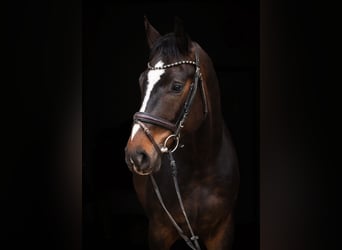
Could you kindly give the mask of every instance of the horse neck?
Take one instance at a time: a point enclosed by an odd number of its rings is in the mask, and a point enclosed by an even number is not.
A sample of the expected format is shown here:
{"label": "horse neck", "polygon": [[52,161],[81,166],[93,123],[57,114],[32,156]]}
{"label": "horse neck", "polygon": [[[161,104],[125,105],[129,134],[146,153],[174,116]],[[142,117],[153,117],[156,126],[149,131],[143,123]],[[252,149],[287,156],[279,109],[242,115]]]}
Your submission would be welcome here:
{"label": "horse neck", "polygon": [[[223,132],[223,120],[221,111],[220,94],[219,86],[216,74],[211,60],[204,50],[201,49],[198,44],[199,49],[198,49],[200,60],[201,72],[203,81],[202,83],[205,89],[208,108],[208,112],[206,117],[198,128],[198,129],[188,136],[186,145],[191,154],[196,155],[197,162],[206,165],[208,161],[216,157],[222,142]],[[199,99],[202,99],[200,91],[197,94]],[[204,105],[201,100],[199,105]]]}

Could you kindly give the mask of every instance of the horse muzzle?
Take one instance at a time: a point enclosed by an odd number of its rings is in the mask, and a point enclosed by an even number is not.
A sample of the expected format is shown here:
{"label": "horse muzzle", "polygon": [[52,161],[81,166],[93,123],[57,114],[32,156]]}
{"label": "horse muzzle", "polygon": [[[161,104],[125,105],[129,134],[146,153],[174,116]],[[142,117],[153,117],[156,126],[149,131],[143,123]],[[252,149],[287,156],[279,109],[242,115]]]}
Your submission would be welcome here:
{"label": "horse muzzle", "polygon": [[133,150],[128,147],[126,147],[125,154],[126,154],[125,159],[127,165],[130,171],[131,171],[139,175],[149,175],[160,170],[161,164],[161,157],[155,152],[151,152],[147,153],[144,149],[140,148],[134,149]]}

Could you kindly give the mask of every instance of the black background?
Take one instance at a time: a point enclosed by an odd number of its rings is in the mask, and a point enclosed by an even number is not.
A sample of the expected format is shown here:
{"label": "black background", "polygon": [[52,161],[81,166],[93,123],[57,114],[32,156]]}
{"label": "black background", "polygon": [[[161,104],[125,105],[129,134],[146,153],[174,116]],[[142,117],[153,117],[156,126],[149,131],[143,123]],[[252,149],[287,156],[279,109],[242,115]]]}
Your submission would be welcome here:
{"label": "black background", "polygon": [[[94,60],[88,60],[92,48],[96,48],[93,33],[100,22],[95,22],[93,27],[87,21],[101,19],[102,14],[111,9],[101,10],[101,3],[91,3],[52,1],[47,2],[31,1],[25,4],[14,2],[5,5],[3,39],[9,45],[3,49],[2,59],[4,63],[2,78],[2,141],[3,147],[1,161],[1,249],[20,249],[33,247],[37,249],[81,249],[81,223],[79,218],[82,213],[80,200],[81,186],[81,141],[78,137],[81,131],[80,114],[82,88],[95,79]],[[260,249],[341,249],[339,238],[339,196],[337,181],[340,175],[338,132],[340,70],[339,9],[327,2],[318,4],[299,1],[271,1],[261,0],[260,5],[260,19],[255,23],[260,32],[260,82],[256,100],[260,108],[256,113],[261,132],[255,134],[260,142],[256,159],[260,159],[258,178],[251,178],[259,187],[258,205],[260,225]],[[234,68],[242,57],[237,56],[232,60],[220,57],[221,50],[204,46],[210,39],[203,39],[204,34],[195,33],[204,29],[218,42],[224,40],[232,48],[244,44],[224,35],[227,31],[193,25],[202,19],[200,15],[194,19],[184,21],[191,36],[199,41],[212,57],[218,72],[237,72]],[[102,126],[97,130],[95,124],[85,123],[94,130],[93,137],[83,136],[84,146],[94,144],[97,159],[101,154],[108,156],[110,152],[101,152],[99,145],[105,142],[104,138],[115,138],[122,143],[128,132],[130,114],[114,114],[123,122],[112,124],[115,119],[104,116],[108,110],[99,110],[99,116],[109,120],[97,121]],[[130,21],[103,25],[140,29],[136,43],[129,41],[137,52],[132,59],[119,58],[126,61],[122,66],[143,67],[120,80],[132,77],[132,87],[136,82],[136,76],[145,66],[144,49],[142,40],[141,17],[136,16]],[[162,32],[168,32],[172,26],[172,18],[161,21],[157,13],[145,13],[151,16],[151,22]],[[236,112],[234,105],[253,101],[242,94],[244,101],[233,99],[224,101],[228,102],[225,117],[239,118],[240,112]],[[98,250],[104,247],[102,240],[116,236],[103,234],[103,228],[90,238],[83,237],[83,242],[99,240]],[[230,23],[238,20],[228,14],[239,17],[239,13],[227,9],[227,16],[210,13],[211,18],[230,20]],[[95,190],[83,190],[83,202],[93,202]],[[247,215],[254,209],[244,207],[241,211],[239,222],[256,217]],[[129,178],[129,171],[122,171],[123,190],[129,190],[129,182],[123,182],[124,178]],[[241,244],[249,244],[251,234],[239,234]],[[252,33],[237,29],[225,34],[241,32],[255,38],[252,26],[247,25]],[[114,212],[121,213],[120,209],[136,208],[136,203],[130,205],[126,203],[119,206]],[[242,131],[233,120],[227,120],[231,130]],[[108,184],[119,186],[120,180],[113,184],[107,178],[99,188],[105,189]],[[87,169],[86,164],[88,148],[83,147],[83,168]],[[122,131],[106,136],[114,126],[123,127]],[[108,67],[104,79],[114,72],[110,64],[100,63]],[[256,196],[250,193],[251,185],[245,191],[246,201]],[[91,181],[87,171],[83,171],[84,183]],[[83,109],[89,110],[88,101],[83,97]],[[113,34],[104,29],[101,33],[113,38]],[[93,213],[83,206],[83,212],[86,216]],[[130,95],[138,95],[137,89],[131,88]],[[130,112],[134,112],[139,103],[132,104]],[[100,13],[95,18],[89,18],[90,13]],[[231,55],[232,51],[223,46],[226,54]],[[233,30],[242,24],[228,25]],[[120,16],[121,12],[111,18],[113,22]],[[229,68],[220,66],[225,59]],[[106,105],[98,104],[109,109],[120,110]],[[97,223],[94,227],[98,229],[105,223]],[[249,6],[248,1],[236,5]],[[243,144],[241,152],[248,152]],[[123,47],[114,51],[122,53]],[[112,146],[110,140],[103,144]],[[122,97],[119,102],[130,100]],[[83,122],[88,120],[83,113]],[[93,58],[102,57],[94,53]],[[118,169],[126,167],[117,164]],[[91,177],[100,176],[98,172]],[[82,74],[91,74],[82,78]]]}
{"label": "black background", "polygon": [[147,249],[147,223],[134,192],[130,173],[124,161],[124,148],[130,133],[133,114],[140,108],[140,94],[138,84],[139,75],[147,67],[148,51],[143,20],[144,13],[153,25],[162,35],[173,31],[174,17],[178,16],[183,20],[185,27],[191,38],[200,44],[212,59],[220,82],[222,103],[224,118],[231,131],[237,149],[240,165],[241,183],[236,214],[236,249],[258,249],[258,140],[258,114],[259,64],[259,11],[257,2],[230,2],[218,4],[187,2],[179,2],[166,3],[152,2],[129,4],[98,3],[84,6],[83,25],[83,56],[84,68],[83,75],[84,153],[85,165],[83,169],[85,176],[83,184],[84,198],[84,249],[109,249],[122,244],[130,248]]}

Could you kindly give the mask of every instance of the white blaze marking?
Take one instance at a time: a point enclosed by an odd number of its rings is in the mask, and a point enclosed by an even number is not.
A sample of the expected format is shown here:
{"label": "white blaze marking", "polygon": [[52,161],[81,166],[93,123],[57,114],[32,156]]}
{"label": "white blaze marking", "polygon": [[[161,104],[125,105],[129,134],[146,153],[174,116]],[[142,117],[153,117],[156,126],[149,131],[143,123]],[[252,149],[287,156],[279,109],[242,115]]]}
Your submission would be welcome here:
{"label": "white blaze marking", "polygon": [[[144,98],[141,106],[139,112],[145,112],[147,104],[150,98],[151,93],[153,89],[156,84],[160,79],[163,74],[165,73],[165,69],[160,69],[156,70],[150,70],[147,75],[147,81],[148,83]],[[132,130],[131,136],[131,140],[132,140],[139,129],[141,127],[137,124],[134,124]],[[161,61],[157,61],[159,62],[154,66],[157,67],[161,67],[165,64]]]}
{"label": "white blaze marking", "polygon": [[133,126],[131,135],[131,139],[132,141],[134,137],[138,130],[139,130],[140,126],[139,125],[135,123]]}

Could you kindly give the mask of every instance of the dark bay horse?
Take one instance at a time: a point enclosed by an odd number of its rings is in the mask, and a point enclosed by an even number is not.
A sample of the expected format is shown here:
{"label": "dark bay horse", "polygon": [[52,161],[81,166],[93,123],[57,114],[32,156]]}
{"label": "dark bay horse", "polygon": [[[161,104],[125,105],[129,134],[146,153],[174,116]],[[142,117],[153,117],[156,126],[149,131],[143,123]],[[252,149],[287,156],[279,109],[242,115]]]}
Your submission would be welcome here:
{"label": "dark bay horse", "polygon": [[140,110],[134,116],[132,132],[125,148],[126,162],[129,168],[133,173],[133,181],[136,192],[149,220],[149,244],[151,250],[169,250],[176,241],[183,238],[191,249],[198,249],[204,245],[209,250],[231,249],[232,245],[234,228],[234,217],[233,212],[237,197],[239,185],[239,174],[237,157],[230,134],[224,123],[221,111],[220,94],[219,85],[213,65],[209,57],[199,44],[191,40],[185,32],[181,21],[176,18],[174,32],[161,36],[145,17],[145,27],[148,44],[150,48],[150,57],[147,69],[142,73],[139,80],[141,92],[143,97]]}

